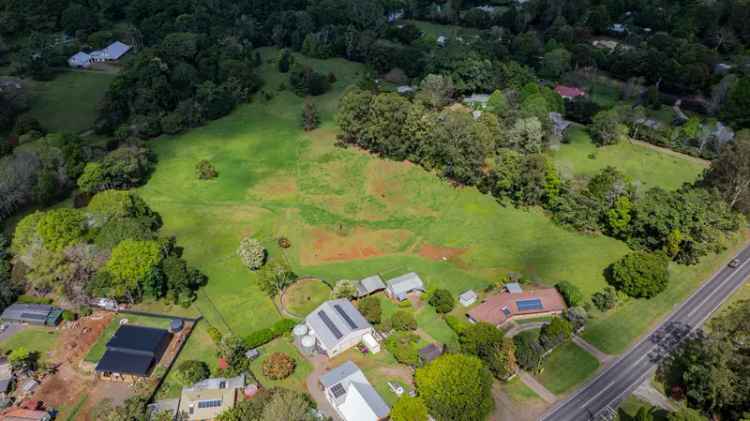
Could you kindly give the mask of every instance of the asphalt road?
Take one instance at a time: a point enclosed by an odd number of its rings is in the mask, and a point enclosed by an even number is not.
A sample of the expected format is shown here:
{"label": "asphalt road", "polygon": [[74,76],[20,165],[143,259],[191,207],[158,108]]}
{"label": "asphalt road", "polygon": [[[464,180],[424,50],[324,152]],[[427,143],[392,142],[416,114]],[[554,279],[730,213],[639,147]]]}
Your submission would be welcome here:
{"label": "asphalt road", "polygon": [[571,421],[608,420],[620,401],[629,395],[658,365],[657,355],[664,355],[692,330],[702,325],[721,304],[750,277],[750,245],[736,257],[741,261],[737,268],[724,267],[675,310],[666,320],[627,352],[571,396],[552,407],[540,420],[545,421]]}

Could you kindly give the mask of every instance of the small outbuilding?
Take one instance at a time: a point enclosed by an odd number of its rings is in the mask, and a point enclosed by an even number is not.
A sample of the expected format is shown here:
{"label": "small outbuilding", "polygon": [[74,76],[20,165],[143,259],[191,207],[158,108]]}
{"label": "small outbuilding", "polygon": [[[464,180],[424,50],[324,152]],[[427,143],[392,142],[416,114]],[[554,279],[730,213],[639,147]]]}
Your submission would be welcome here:
{"label": "small outbuilding", "polygon": [[363,279],[358,283],[357,288],[357,299],[374,293],[386,289],[386,286],[382,279],[379,275],[374,275]]}
{"label": "small outbuilding", "polygon": [[139,378],[147,377],[153,367],[161,358],[172,338],[172,334],[166,330],[125,324],[121,326],[107,344],[107,350],[97,365],[95,370],[100,377],[106,379],[133,382]]}
{"label": "small outbuilding", "polygon": [[413,292],[422,293],[426,291],[425,288],[424,283],[416,272],[411,272],[392,279],[388,281],[386,291],[387,295],[393,299],[400,301],[406,300],[408,294]]}
{"label": "small outbuilding", "polygon": [[459,295],[459,302],[463,307],[467,307],[475,303],[477,299],[477,295],[473,290],[469,290]]}
{"label": "small outbuilding", "polygon": [[422,363],[425,364],[431,362],[443,354],[443,347],[437,344],[432,343],[422,348],[418,351],[419,357]]}
{"label": "small outbuilding", "polygon": [[53,306],[44,304],[25,304],[15,303],[5,309],[0,318],[0,320],[13,323],[25,323],[37,325],[56,326],[60,321],[62,317],[62,310]]}

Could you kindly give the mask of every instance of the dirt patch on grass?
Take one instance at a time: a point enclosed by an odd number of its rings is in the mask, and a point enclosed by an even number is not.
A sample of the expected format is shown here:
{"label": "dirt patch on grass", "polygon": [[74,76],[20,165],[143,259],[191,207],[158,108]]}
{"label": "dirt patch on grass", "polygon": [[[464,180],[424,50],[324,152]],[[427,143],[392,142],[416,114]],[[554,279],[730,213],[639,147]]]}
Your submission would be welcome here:
{"label": "dirt patch on grass", "polygon": [[407,386],[413,387],[413,372],[411,368],[401,365],[396,366],[384,367],[379,367],[378,370],[383,376],[390,377],[394,377],[399,379],[404,382]]}
{"label": "dirt patch on grass", "polygon": [[464,248],[455,248],[433,245],[425,243],[421,247],[418,252],[419,256],[436,261],[445,261],[450,262],[460,268],[467,268],[468,266],[461,258],[462,255],[467,252],[468,249]]}
{"label": "dirt patch on grass", "polygon": [[289,198],[294,196],[298,191],[296,179],[292,176],[279,176],[269,178],[256,185],[250,190],[251,194],[259,195],[268,200]]}
{"label": "dirt patch on grass", "polygon": [[318,228],[312,229],[308,236],[310,243],[304,247],[300,255],[302,265],[315,265],[323,262],[346,261],[370,258],[399,252],[409,241],[414,235],[409,231],[403,230],[382,230],[374,231],[358,227],[347,233],[341,234]]}
{"label": "dirt patch on grass", "polygon": [[383,205],[388,212],[384,214],[380,208],[370,214],[368,219],[377,220],[386,217],[391,213],[405,214],[411,216],[431,216],[436,212],[421,202],[421,198],[413,196],[414,190],[409,188],[405,188],[404,184],[409,178],[412,164],[403,162],[380,160],[373,160],[368,163],[365,173],[367,194]]}

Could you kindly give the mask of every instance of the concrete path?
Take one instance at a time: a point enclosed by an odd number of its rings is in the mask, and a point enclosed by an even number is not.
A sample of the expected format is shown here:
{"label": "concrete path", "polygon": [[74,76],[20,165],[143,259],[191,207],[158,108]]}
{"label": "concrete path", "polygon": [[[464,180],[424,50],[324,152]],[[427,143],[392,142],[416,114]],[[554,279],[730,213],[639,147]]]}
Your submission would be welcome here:
{"label": "concrete path", "polygon": [[676,409],[670,400],[659,391],[652,386],[649,377],[636,388],[633,394],[642,400],[649,403],[654,406],[658,407],[670,412],[676,411]]}
{"label": "concrete path", "polygon": [[517,324],[506,332],[505,336],[512,337],[524,331],[543,328],[541,327],[549,323],[545,321],[545,322],[521,323]]}
{"label": "concrete path", "polygon": [[601,351],[577,335],[572,335],[572,341],[577,345],[588,352],[592,355],[603,365],[607,364],[614,359],[614,357]]}
{"label": "concrete path", "polygon": [[308,359],[313,366],[313,372],[307,377],[306,382],[307,389],[311,396],[316,402],[318,410],[326,416],[330,417],[334,421],[341,421],[338,415],[327,399],[319,383],[319,378],[328,371],[326,364],[327,358],[322,355],[316,355]]}
{"label": "concrete path", "polygon": [[519,371],[519,377],[522,382],[530,388],[536,393],[546,402],[551,404],[555,403],[557,399],[556,395],[551,392],[547,389],[532,376],[528,373],[524,371]]}

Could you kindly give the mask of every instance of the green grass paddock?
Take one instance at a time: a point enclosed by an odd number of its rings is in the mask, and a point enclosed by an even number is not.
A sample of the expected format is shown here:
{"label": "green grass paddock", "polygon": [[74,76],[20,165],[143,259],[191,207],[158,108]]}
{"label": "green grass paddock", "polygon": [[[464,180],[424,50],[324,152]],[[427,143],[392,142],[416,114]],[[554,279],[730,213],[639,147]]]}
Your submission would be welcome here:
{"label": "green grass paddock", "polygon": [[544,370],[536,377],[547,389],[556,394],[563,394],[571,390],[574,386],[583,382],[595,372],[599,366],[599,362],[586,351],[582,349],[572,342],[567,342],[553,350],[545,359],[543,363]]}

